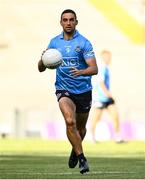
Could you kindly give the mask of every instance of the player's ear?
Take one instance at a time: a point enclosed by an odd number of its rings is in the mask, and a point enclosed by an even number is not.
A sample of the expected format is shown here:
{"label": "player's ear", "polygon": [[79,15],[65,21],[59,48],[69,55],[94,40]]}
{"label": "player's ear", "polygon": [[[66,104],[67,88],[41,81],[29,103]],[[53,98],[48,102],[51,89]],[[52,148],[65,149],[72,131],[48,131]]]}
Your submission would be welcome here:
{"label": "player's ear", "polygon": [[78,24],[78,20],[76,20],[76,26]]}

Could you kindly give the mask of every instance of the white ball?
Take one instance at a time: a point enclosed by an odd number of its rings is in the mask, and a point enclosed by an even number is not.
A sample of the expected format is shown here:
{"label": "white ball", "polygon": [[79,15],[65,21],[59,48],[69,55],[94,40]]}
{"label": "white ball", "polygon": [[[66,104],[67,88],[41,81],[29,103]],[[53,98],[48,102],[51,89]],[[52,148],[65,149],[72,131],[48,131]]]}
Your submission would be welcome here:
{"label": "white ball", "polygon": [[62,61],[62,56],[60,52],[56,49],[47,49],[44,53],[41,58],[43,63],[45,66],[46,67],[50,69],[55,69],[61,65]]}

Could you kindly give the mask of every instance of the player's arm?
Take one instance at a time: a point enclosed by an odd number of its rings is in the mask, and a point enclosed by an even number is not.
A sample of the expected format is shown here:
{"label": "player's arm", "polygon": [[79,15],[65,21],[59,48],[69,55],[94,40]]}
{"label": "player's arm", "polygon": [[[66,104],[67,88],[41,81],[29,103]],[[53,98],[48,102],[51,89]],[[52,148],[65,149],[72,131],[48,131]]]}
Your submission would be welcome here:
{"label": "player's arm", "polygon": [[101,81],[99,82],[100,86],[107,97],[112,98],[111,92],[108,90],[104,82],[105,81]]}
{"label": "player's arm", "polygon": [[100,66],[100,68],[98,76],[98,83],[104,93],[108,98],[112,98],[112,96],[110,91],[107,87],[105,83],[105,76],[106,68],[104,66]]}
{"label": "player's arm", "polygon": [[83,76],[88,75],[93,75],[98,74],[98,67],[96,62],[96,58],[94,56],[93,58],[87,59],[86,62],[88,66],[86,69],[84,69],[78,70],[77,68],[73,67],[71,69],[71,75],[74,76],[76,76],[85,75]]}
{"label": "player's arm", "polygon": [[45,50],[44,50],[41,56],[41,58],[38,63],[38,68],[39,72],[42,72],[46,70],[46,68],[42,61],[42,56],[48,48]]}

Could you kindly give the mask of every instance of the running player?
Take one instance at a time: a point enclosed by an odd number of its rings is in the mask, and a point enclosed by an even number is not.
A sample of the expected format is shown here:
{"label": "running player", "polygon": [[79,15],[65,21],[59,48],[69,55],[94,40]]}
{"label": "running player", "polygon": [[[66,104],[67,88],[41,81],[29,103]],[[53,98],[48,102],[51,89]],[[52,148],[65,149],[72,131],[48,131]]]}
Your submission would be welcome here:
{"label": "running player", "polygon": [[122,138],[121,140],[120,130],[119,117],[115,103],[115,101],[110,90],[110,71],[109,67],[111,60],[112,55],[110,51],[106,50],[103,50],[101,53],[101,64],[99,67],[99,73],[97,77],[94,76],[93,81],[93,98],[94,104],[93,102],[94,112],[92,122],[92,137],[94,142],[96,142],[95,136],[96,126],[97,124],[101,119],[102,114],[104,110],[107,110],[110,116],[113,121],[115,134],[115,141],[118,142],[123,142]]}
{"label": "running player", "polygon": [[[79,161],[80,173],[85,173],[89,171],[89,168],[87,160],[83,152],[82,142],[85,136],[86,132],[86,124],[91,106],[92,97],[92,93],[91,76],[98,73],[98,69],[97,67],[96,60],[92,46],[90,42],[76,30],[76,26],[78,22],[76,14],[73,10],[67,9],[62,12],[61,17],[60,23],[64,31],[59,35],[51,39],[50,44],[49,42],[48,48],[53,48],[57,49],[62,53],[63,59],[63,63],[57,68],[56,73],[56,80],[55,84],[56,90],[56,94],[61,112],[63,114],[66,125],[66,130],[67,136],[72,146],[72,150],[70,156],[68,164],[70,168],[74,168]],[[46,68],[43,64],[41,59],[38,63],[38,68],[40,72],[44,71]]]}

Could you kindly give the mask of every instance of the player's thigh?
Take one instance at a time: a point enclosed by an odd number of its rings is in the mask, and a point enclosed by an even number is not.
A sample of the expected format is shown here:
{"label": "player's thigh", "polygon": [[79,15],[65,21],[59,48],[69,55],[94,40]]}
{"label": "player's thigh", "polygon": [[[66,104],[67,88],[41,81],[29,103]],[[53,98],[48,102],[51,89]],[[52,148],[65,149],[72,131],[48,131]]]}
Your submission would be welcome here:
{"label": "player's thigh", "polygon": [[95,121],[99,121],[101,118],[103,111],[103,109],[99,108],[93,108],[93,120]]}
{"label": "player's thigh", "polygon": [[86,128],[85,127],[88,119],[89,113],[88,112],[86,113],[76,113],[76,124],[78,129]]}
{"label": "player's thigh", "polygon": [[66,122],[67,123],[71,123],[73,121],[74,123],[75,119],[75,115],[76,107],[72,100],[70,98],[66,97],[62,97],[59,101],[59,106],[62,113]]}
{"label": "player's thigh", "polygon": [[108,112],[112,118],[116,118],[118,116],[118,112],[117,108],[115,104],[112,104],[108,106],[107,109]]}

